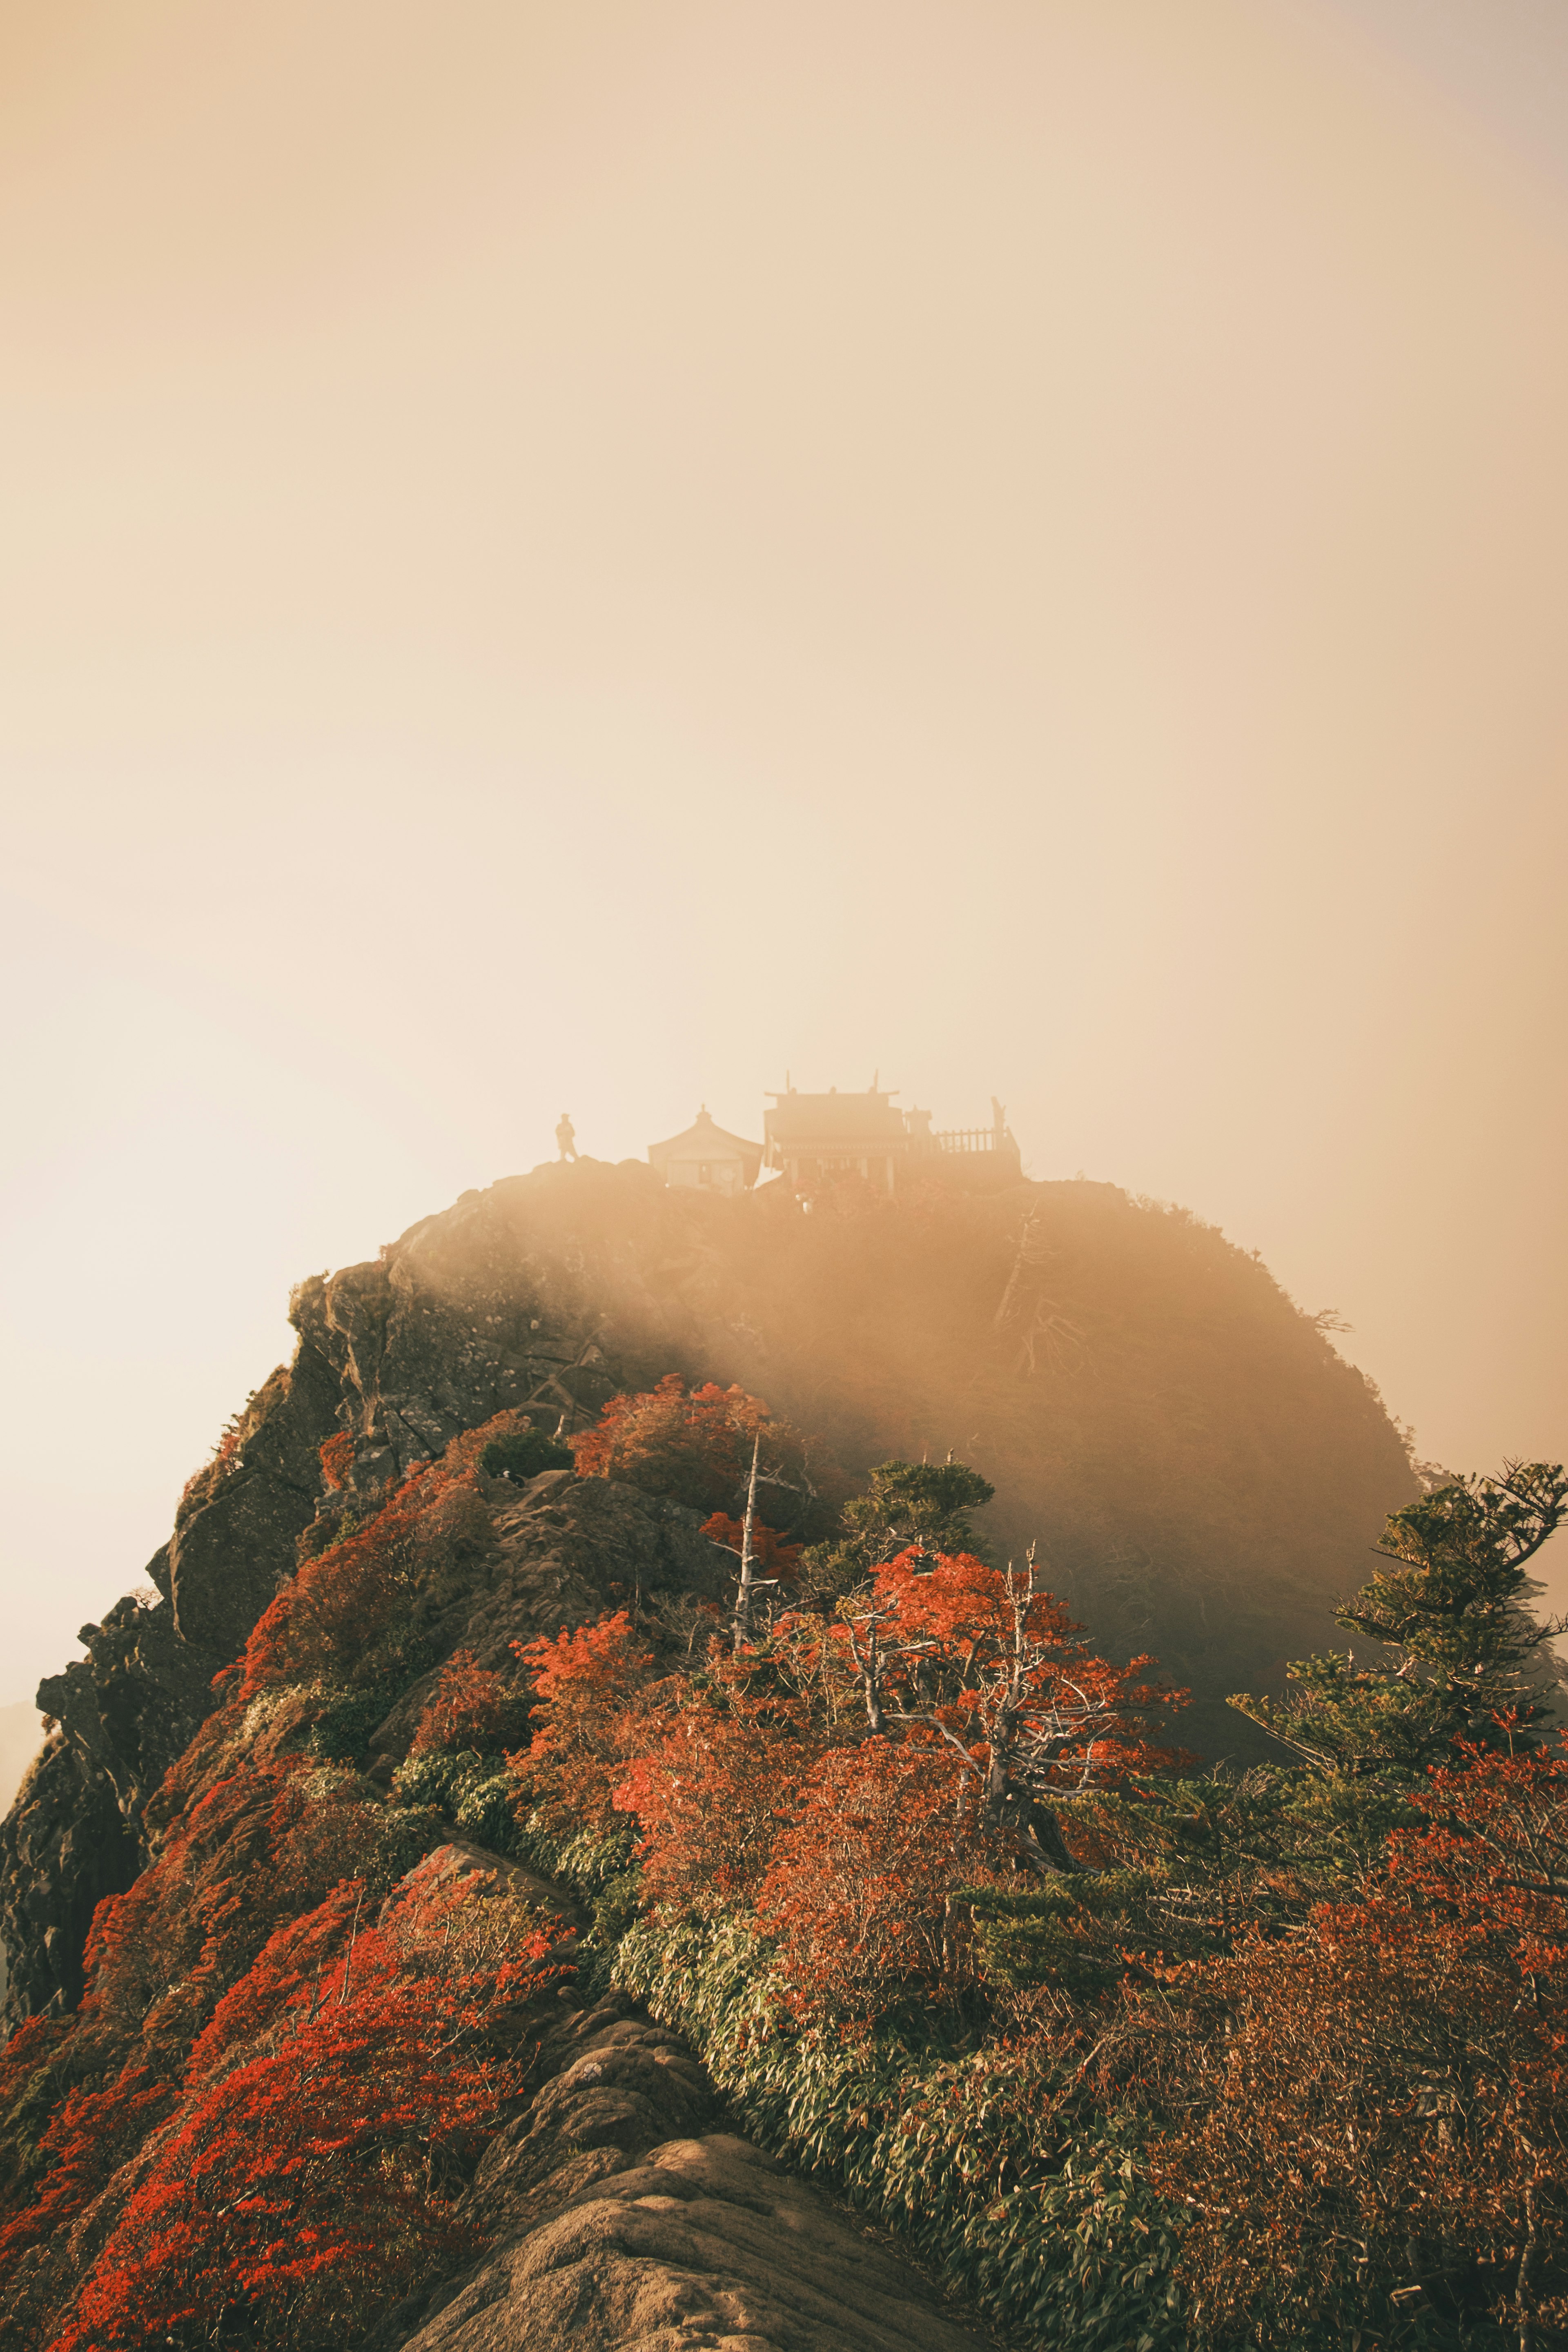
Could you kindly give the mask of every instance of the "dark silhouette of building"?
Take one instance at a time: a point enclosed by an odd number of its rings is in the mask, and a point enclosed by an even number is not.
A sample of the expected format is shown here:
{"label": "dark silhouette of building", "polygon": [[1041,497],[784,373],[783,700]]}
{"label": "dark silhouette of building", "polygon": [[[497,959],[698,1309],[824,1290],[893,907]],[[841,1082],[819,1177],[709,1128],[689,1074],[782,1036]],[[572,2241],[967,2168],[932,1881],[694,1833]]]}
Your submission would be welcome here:
{"label": "dark silhouette of building", "polygon": [[804,1094],[787,1085],[785,1091],[771,1095],[774,1108],[765,1115],[765,1166],[782,1171],[792,1191],[806,1195],[846,1177],[858,1177],[890,1193],[913,1181],[937,1180],[986,1192],[1022,1179],[1020,1150],[1005,1124],[1005,1107],[994,1097],[990,1128],[932,1131],[931,1112],[914,1107],[903,1113],[893,1105],[893,1093],[874,1084],[863,1093]]}

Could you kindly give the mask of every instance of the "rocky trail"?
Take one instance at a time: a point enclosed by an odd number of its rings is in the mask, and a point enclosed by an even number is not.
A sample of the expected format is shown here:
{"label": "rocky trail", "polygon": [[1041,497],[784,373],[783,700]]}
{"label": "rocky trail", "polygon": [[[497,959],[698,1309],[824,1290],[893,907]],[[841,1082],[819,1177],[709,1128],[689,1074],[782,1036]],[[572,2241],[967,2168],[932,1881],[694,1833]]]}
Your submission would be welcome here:
{"label": "rocky trail", "polygon": [[626,1995],[614,1994],[584,2011],[570,2007],[544,2042],[542,2081],[530,2104],[490,2144],[461,2203],[492,2239],[491,2250],[463,2273],[393,2308],[361,2350],[367,2352],[979,2352],[992,2338],[954,2320],[921,2273],[896,2256],[847,2210],[787,2171],[752,2142],[724,2128],[721,2105],[701,2066],[680,2038],[648,2021]]}

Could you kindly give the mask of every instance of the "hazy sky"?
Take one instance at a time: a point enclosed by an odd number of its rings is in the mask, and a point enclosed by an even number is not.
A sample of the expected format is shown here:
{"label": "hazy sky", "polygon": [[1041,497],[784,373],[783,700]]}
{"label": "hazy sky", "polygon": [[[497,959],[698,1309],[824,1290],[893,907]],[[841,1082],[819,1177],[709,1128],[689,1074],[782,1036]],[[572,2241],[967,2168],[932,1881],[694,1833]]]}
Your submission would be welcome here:
{"label": "hazy sky", "polygon": [[5,802],[5,1702],[73,1654],[74,1629],[134,1581],[226,1416],[286,1350],[289,1281],[360,1257],[459,1192],[544,1158],[563,1107],[595,1155],[639,1154],[698,1108],[756,1134],[765,1087],[889,1084],[957,1125],[1003,1097],[1034,1175],[1089,1174],[1187,1204],[1265,1259],[1304,1307],[1331,1305],[1422,1452],[1460,1467],[1564,1448],[1563,781],[1568,738],[1568,13],[1542,0],[0,0],[0,762]]}

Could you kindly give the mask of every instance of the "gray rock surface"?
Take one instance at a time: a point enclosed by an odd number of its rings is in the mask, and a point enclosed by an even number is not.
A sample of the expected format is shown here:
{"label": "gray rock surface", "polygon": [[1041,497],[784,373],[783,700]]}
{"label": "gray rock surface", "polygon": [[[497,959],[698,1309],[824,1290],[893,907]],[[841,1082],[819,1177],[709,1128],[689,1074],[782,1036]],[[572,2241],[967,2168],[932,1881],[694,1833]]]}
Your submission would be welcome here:
{"label": "gray rock surface", "polygon": [[729,1381],[747,1350],[746,1335],[723,1321],[700,1220],[641,1162],[548,1166],[464,1196],[447,1212],[417,1223],[375,1262],[299,1285],[289,1312],[305,1345],[334,1368],[342,1387],[339,1419],[356,1439],[356,1478],[366,1485],[440,1453],[452,1437],[509,1407],[526,1409],[544,1426],[584,1427],[617,1391],[649,1385],[669,1370]]}
{"label": "gray rock surface", "polygon": [[62,1735],[56,1733],[33,1763],[0,1832],[0,1925],[8,1959],[7,2008],[10,2024],[39,2012],[73,2010],[82,1997],[82,1954],[97,1903],[129,1887],[142,1865],[136,1840],[119,1810],[109,1779],[89,1769]]}

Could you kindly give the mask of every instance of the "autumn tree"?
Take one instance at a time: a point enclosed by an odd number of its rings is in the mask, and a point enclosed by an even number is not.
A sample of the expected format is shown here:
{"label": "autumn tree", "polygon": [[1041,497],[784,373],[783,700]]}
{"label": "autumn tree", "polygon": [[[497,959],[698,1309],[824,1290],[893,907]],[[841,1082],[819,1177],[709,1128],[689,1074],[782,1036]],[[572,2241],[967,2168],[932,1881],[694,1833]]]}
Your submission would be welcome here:
{"label": "autumn tree", "polygon": [[770,1865],[778,1832],[797,1788],[822,1751],[803,1707],[786,1694],[751,1687],[744,1660],[737,1669],[716,1643],[710,1652],[710,1690],[661,1715],[658,1740],[629,1758],[612,1798],[621,1813],[636,1817],[640,1832],[637,1851],[646,1899],[669,1916],[709,1918],[751,1903]]}
{"label": "autumn tree", "polygon": [[434,1692],[420,1717],[411,1744],[411,1754],[474,1750],[479,1752],[496,1751],[518,1739],[524,1727],[525,1706],[519,1691],[500,1673],[479,1666],[469,1650],[460,1650],[443,1666]]}
{"label": "autumn tree", "polygon": [[1143,1656],[1117,1668],[1083,1645],[1065,1605],[1045,1587],[1034,1557],[1001,1571],[971,1556],[928,1558],[911,1549],[879,1569],[865,1603],[842,1602],[837,1633],[862,1689],[868,1728],[877,1735],[917,1730],[945,1744],[963,1780],[975,1788],[977,1822],[989,1839],[1004,1843],[1026,1868],[1047,1874],[1077,1867],[1048,1800],[1133,1772],[1157,1769],[1174,1760],[1152,1737],[1153,1717],[1184,1696],[1141,1678],[1154,1662]]}
{"label": "autumn tree", "polygon": [[1391,1839],[1389,1869],[1352,1901],[1321,1906],[1295,1936],[1247,1937],[1233,1955],[1172,1977],[1161,1996],[1163,2016],[1184,2019],[1185,2063],[1169,2088],[1174,2120],[1151,2148],[1151,2177],[1190,2214],[1182,2265],[1197,2344],[1347,2342],[1357,2328],[1378,2343],[1531,2345],[1560,2339],[1568,2317],[1563,2221],[1568,2203],[1568,1758],[1542,1747],[1513,1755],[1472,1746],[1412,1793],[1419,1825]]}
{"label": "autumn tree", "polygon": [[605,1614],[596,1623],[514,1646],[534,1694],[530,1743],[509,1757],[518,1816],[526,1830],[561,1853],[624,1845],[627,1823],[614,1803],[614,1793],[631,1758],[655,1736],[661,1698],[652,1654],[641,1647],[633,1633],[627,1611]]}
{"label": "autumn tree", "polygon": [[769,1521],[790,1538],[817,1534],[831,1521],[839,1482],[821,1445],[773,1415],[764,1401],[733,1385],[726,1389],[710,1382],[691,1390],[678,1373],[669,1373],[651,1391],[614,1397],[604,1408],[595,1427],[571,1439],[579,1474],[620,1480],[705,1513],[740,1514],[746,1507],[754,1454]]}
{"label": "autumn tree", "polygon": [[977,1803],[955,1759],[945,1748],[869,1738],[853,1747],[828,1748],[795,1782],[775,1786],[774,1801],[784,1823],[774,1822],[766,1870],[754,1894],[758,1919],[777,1942],[798,2010],[807,2016],[821,2010],[865,2017],[895,2004],[910,1990],[951,1992],[974,1974],[968,1939],[951,1936],[949,1895],[963,1877]]}

